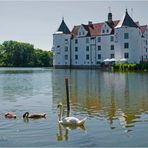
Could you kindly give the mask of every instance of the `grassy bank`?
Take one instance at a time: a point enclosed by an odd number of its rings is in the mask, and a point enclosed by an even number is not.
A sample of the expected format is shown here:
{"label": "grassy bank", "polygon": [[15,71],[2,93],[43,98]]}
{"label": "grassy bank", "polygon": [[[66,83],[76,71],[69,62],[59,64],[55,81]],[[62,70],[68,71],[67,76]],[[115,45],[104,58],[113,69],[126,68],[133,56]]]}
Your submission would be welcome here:
{"label": "grassy bank", "polygon": [[113,67],[114,72],[115,71],[119,71],[123,72],[126,71],[148,71],[148,64],[146,63],[144,64],[114,64]]}

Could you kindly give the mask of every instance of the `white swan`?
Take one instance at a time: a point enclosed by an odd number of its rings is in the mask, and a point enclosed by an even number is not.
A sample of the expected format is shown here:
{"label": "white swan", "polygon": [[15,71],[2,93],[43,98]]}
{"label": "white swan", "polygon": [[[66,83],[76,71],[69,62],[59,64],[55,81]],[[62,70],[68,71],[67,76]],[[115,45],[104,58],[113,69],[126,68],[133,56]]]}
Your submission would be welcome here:
{"label": "white swan", "polygon": [[81,120],[77,119],[79,118],[73,117],[63,117],[62,119],[63,108],[63,104],[61,103],[59,103],[57,107],[60,108],[59,119],[59,123],[63,124],[64,125],[72,125],[79,126],[84,125],[85,121],[86,121],[87,117]]}

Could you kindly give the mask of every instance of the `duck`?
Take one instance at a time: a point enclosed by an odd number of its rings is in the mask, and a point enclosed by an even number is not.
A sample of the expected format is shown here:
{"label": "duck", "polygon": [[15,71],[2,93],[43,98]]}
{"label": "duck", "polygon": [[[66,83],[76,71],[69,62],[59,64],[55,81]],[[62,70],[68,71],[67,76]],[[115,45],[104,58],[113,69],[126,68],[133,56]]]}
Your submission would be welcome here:
{"label": "duck", "polygon": [[5,114],[5,118],[16,118],[16,114],[13,112],[6,112]]}
{"label": "duck", "polygon": [[29,112],[25,112],[23,115],[23,118],[30,118],[35,119],[42,118],[46,118],[46,114],[44,113],[36,113],[29,115]]}
{"label": "duck", "polygon": [[61,103],[59,103],[57,107],[58,108],[60,109],[60,112],[58,116],[59,116],[59,120],[58,120],[60,124],[65,125],[70,125],[79,126],[84,125],[85,121],[86,121],[87,117],[81,120],[77,118],[72,116],[70,117],[62,117],[63,111],[63,104]]}

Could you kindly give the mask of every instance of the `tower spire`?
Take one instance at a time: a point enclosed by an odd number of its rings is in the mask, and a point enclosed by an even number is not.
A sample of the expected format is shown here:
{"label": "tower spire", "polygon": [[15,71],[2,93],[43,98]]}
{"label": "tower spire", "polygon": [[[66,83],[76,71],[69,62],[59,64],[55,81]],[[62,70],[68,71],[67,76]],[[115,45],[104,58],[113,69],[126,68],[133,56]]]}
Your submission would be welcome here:
{"label": "tower spire", "polygon": [[64,21],[64,16],[62,16],[62,21]]}
{"label": "tower spire", "polygon": [[108,22],[111,22],[112,20],[112,16],[111,9],[112,8],[108,7],[109,11],[108,16]]}
{"label": "tower spire", "polygon": [[70,34],[70,31],[66,24],[64,20],[64,17],[62,17],[62,21],[57,31],[63,32],[63,34]]}
{"label": "tower spire", "polygon": [[126,13],[128,13],[127,7],[126,9]]}

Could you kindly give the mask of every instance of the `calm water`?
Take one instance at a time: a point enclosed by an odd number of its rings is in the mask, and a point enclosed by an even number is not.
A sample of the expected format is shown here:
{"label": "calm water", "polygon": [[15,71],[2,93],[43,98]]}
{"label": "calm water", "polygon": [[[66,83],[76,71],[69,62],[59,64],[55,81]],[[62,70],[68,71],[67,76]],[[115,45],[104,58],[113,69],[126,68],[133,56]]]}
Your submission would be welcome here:
{"label": "calm water", "polygon": [[[0,147],[8,147],[12,146],[17,147],[26,146],[24,147],[59,146],[61,147],[66,146],[68,147],[73,146],[83,146],[87,147],[104,146],[148,146],[148,142],[147,138],[148,132],[148,73],[121,73],[101,72],[97,70],[68,70],[38,69],[25,68],[27,69],[15,68],[1,68],[0,71]],[[65,109],[64,115],[66,112],[66,105],[64,80],[65,76],[69,78],[69,84],[71,103],[71,114],[79,118],[88,117],[85,124],[85,127],[77,128],[63,127],[58,124],[58,115],[57,105],[59,102],[63,102]],[[48,115],[46,119],[24,121],[22,118],[22,114],[27,111],[32,112],[44,112]],[[4,113],[8,111],[16,112],[18,118],[12,120],[4,118]]]}

